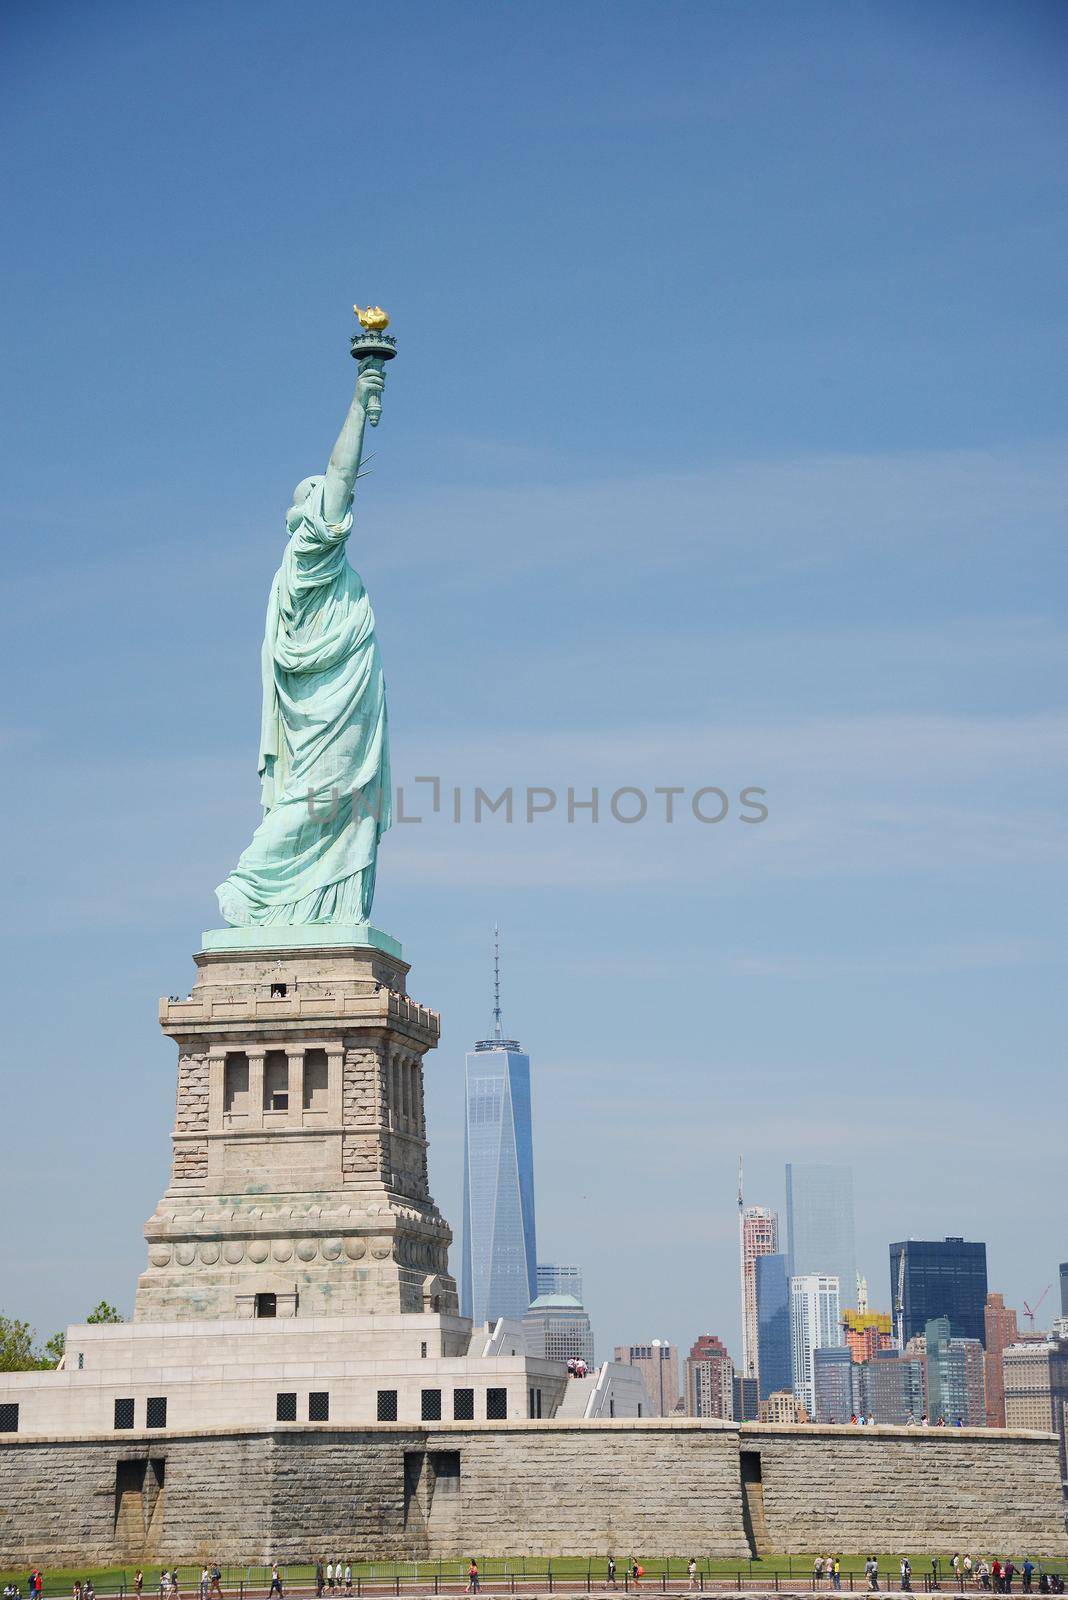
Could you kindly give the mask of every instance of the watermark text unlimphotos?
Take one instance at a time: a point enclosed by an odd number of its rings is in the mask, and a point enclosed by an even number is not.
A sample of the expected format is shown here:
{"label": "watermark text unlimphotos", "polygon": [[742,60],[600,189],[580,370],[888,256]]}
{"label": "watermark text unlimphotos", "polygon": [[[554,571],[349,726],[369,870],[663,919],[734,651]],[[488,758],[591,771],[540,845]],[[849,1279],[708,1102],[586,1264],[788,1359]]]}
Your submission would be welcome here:
{"label": "watermark text unlimphotos", "polygon": [[[715,784],[692,788],[684,785],[561,787],[549,785],[509,785],[494,793],[493,788],[445,783],[439,776],[418,776],[408,785],[397,785],[393,796],[392,823],[416,824],[435,816],[453,824],[474,823],[532,824],[550,817],[570,825],[664,823],[674,825],[681,822],[715,825],[730,819],[755,826],[767,820],[766,789],[751,784],[731,792]],[[364,818],[378,818],[383,800],[357,788],[347,791],[333,787],[328,799],[307,791],[308,816],[322,825],[334,824],[351,798],[351,820],[355,823]]]}

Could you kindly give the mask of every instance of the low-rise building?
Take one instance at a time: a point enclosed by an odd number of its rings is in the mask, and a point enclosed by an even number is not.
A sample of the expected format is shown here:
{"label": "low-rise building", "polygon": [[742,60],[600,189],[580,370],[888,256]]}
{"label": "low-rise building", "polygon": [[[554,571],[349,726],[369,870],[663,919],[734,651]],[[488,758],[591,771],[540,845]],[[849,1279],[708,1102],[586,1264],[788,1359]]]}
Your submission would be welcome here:
{"label": "low-rise building", "polygon": [[849,1346],[816,1348],[814,1359],[815,1420],[822,1423],[840,1423],[848,1421],[857,1408],[854,1390],[854,1364]]}
{"label": "low-rise building", "polygon": [[759,1421],[767,1423],[806,1423],[809,1419],[807,1410],[790,1390],[781,1390],[773,1393],[760,1401],[759,1408]]}
{"label": "low-rise building", "polygon": [[880,1423],[903,1426],[911,1422],[919,1423],[925,1411],[924,1364],[921,1358],[891,1349],[876,1352],[872,1360],[857,1364],[854,1369],[855,1409]]}
{"label": "low-rise building", "polygon": [[984,1312],[985,1334],[984,1340],[985,1350],[986,1411],[988,1426],[1005,1427],[1006,1421],[1003,1364],[1003,1356],[1005,1349],[1017,1342],[1019,1334],[1016,1311],[1006,1307],[1003,1294],[991,1292],[987,1294]]}
{"label": "low-rise building", "polygon": [[925,1329],[925,1351],[926,1409],[931,1422],[980,1427],[986,1425],[985,1361],[982,1344],[978,1339],[952,1337],[949,1317],[929,1320]]}
{"label": "low-rise building", "polygon": [[580,1300],[574,1294],[539,1294],[523,1318],[527,1352],[531,1355],[553,1361],[583,1361],[588,1368],[594,1366],[594,1341],[590,1319]]}
{"label": "low-rise building", "polygon": [[843,1337],[854,1362],[870,1361],[880,1351],[894,1348],[891,1313],[845,1309],[842,1314]]}
{"label": "low-rise building", "polygon": [[722,1341],[716,1336],[704,1334],[695,1341],[685,1362],[685,1413],[693,1417],[715,1417],[734,1421],[734,1367],[732,1359]]}
{"label": "low-rise building", "polygon": [[1062,1476],[1068,1477],[1068,1336],[1062,1337],[1058,1334],[1042,1342],[1020,1342],[1006,1349],[1003,1358],[1007,1427],[1057,1432],[1060,1442]]}
{"label": "low-rise building", "polygon": [[652,1415],[669,1417],[674,1411],[680,1395],[678,1349],[666,1340],[654,1339],[645,1344],[635,1344],[615,1347],[614,1360],[617,1364],[638,1367],[652,1406]]}

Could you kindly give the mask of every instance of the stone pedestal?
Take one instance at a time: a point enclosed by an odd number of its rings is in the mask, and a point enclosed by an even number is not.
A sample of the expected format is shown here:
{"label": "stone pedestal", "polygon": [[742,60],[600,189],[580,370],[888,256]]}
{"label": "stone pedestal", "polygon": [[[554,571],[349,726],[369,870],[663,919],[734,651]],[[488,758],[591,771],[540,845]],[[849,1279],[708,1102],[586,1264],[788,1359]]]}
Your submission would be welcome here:
{"label": "stone pedestal", "polygon": [[439,1016],[407,997],[407,968],[393,940],[359,943],[315,942],[314,930],[301,929],[299,945],[282,930],[257,930],[256,948],[241,947],[241,930],[206,936],[190,997],[160,1001],[160,1026],[177,1043],[180,1056],[171,1184],[145,1228],[149,1260],[137,1288],[135,1319],[147,1321],[242,1317],[438,1311],[456,1313],[456,1289],[447,1267],[451,1232],[428,1193],[422,1062],[439,1037]]}

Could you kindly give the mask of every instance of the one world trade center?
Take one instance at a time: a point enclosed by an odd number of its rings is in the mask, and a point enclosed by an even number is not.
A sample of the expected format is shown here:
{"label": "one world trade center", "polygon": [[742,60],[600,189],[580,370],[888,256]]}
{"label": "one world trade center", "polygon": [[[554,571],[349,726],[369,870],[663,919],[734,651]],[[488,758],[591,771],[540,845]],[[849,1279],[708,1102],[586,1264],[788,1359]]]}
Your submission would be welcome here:
{"label": "one world trade center", "polygon": [[536,1253],[529,1058],[516,1041],[502,1036],[497,935],[495,928],[493,1037],[478,1042],[466,1058],[466,1091],[461,1312],[476,1323],[494,1322],[499,1318],[522,1319],[536,1295]]}

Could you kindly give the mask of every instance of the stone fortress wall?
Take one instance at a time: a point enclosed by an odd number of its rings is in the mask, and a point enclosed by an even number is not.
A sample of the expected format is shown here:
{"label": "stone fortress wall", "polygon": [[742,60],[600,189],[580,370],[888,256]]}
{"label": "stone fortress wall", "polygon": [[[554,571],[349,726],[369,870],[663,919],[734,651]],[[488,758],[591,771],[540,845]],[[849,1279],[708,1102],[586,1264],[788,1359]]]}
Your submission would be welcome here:
{"label": "stone fortress wall", "polygon": [[280,1424],[267,1428],[87,1436],[80,1439],[20,1439],[0,1446],[0,1563],[126,1562],[216,1557],[226,1561],[300,1561],[339,1551],[347,1558],[586,1554],[705,1554],[745,1560],[751,1553],[967,1549],[1067,1556],[1056,1443],[1051,1436],[994,1431],[754,1425],[648,1418],[639,1420],[368,1425]]}

